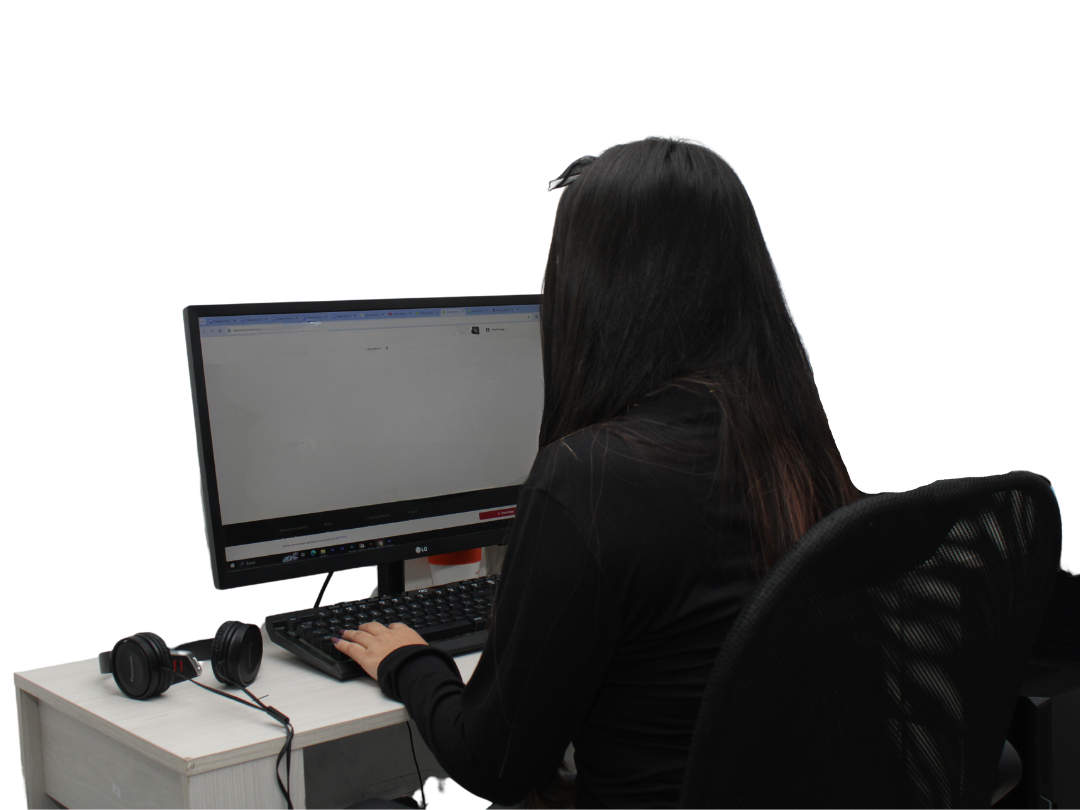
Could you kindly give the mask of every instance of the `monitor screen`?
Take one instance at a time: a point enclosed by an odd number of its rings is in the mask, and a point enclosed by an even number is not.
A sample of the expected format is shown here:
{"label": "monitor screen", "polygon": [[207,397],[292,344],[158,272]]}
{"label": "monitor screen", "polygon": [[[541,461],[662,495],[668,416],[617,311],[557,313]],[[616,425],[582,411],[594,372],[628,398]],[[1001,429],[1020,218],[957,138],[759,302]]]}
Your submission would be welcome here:
{"label": "monitor screen", "polygon": [[538,296],[197,306],[184,310],[207,528],[216,587],[227,588],[400,560],[499,543],[513,516],[518,492],[536,455],[543,400]]}

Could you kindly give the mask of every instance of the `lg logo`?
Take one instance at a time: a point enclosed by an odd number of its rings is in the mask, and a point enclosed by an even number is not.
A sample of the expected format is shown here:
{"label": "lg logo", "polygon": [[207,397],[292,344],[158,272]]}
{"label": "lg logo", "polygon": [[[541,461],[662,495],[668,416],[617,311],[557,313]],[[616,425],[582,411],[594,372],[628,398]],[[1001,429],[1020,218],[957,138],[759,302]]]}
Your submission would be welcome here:
{"label": "lg logo", "polygon": [[419,554],[425,553],[429,550],[428,549],[425,545],[425,547],[417,546],[415,550],[416,553]]}

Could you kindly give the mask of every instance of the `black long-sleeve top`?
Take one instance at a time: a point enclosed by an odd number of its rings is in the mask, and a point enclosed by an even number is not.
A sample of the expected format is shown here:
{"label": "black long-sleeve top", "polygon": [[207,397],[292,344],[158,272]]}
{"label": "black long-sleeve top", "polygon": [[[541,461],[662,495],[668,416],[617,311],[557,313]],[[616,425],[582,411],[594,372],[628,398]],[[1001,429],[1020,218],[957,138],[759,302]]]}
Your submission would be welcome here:
{"label": "black long-sleeve top", "polygon": [[700,389],[672,386],[636,405],[614,423],[582,430],[541,450],[520,493],[485,647],[470,682],[465,686],[451,657],[431,647],[416,645],[397,649],[381,663],[377,678],[385,694],[404,703],[428,746],[451,777],[469,791],[501,804],[514,804],[557,768],[570,741],[575,744],[578,807],[676,806],[690,742],[706,680],[725,634],[754,583],[744,496],[723,477],[720,410],[712,396]]}

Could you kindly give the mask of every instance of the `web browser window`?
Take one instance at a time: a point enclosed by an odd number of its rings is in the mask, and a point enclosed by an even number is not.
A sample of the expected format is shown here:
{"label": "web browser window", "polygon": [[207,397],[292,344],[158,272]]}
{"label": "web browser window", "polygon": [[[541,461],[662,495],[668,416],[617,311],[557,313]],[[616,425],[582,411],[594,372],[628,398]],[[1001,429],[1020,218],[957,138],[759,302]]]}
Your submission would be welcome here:
{"label": "web browser window", "polygon": [[525,481],[535,456],[543,401],[538,306],[399,312],[313,313],[199,320],[207,401],[222,524],[227,525],[518,485]]}

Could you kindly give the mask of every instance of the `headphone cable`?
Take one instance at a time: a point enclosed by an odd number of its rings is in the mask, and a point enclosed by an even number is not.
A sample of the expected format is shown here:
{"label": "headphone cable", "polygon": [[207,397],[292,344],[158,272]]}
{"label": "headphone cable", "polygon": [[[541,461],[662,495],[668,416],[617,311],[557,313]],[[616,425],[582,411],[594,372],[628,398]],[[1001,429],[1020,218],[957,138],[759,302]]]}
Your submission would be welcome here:
{"label": "headphone cable", "polygon": [[[288,810],[293,810],[289,787],[291,776],[291,746],[294,734],[294,730],[289,718],[274,708],[266,705],[245,687],[240,687],[256,703],[251,703],[235,696],[201,683],[195,680],[189,681],[202,688],[268,714],[283,724],[286,730],[286,736],[285,743],[278,756],[275,768],[275,774],[281,791],[286,801]],[[285,784],[281,779],[280,771],[281,761],[285,758]]]}
{"label": "headphone cable", "polygon": [[426,798],[424,790],[424,781],[419,768],[414,746],[411,725],[407,719],[406,724],[409,734],[410,747],[420,785],[421,803],[422,810],[426,809]]}

